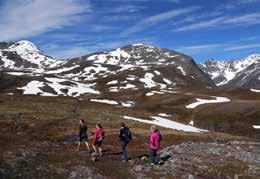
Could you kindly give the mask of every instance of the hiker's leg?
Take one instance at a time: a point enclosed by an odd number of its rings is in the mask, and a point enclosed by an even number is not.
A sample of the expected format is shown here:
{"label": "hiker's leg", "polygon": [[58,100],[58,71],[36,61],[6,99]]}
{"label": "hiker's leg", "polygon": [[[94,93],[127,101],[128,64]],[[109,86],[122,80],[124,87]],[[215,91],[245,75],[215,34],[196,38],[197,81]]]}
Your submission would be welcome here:
{"label": "hiker's leg", "polygon": [[152,149],[150,149],[151,157],[151,162],[154,163],[155,163],[156,154],[156,150]]}
{"label": "hiker's leg", "polygon": [[95,153],[97,154],[97,150],[95,145],[92,145]]}
{"label": "hiker's leg", "polygon": [[78,145],[78,152],[80,149],[81,142],[79,140]]}
{"label": "hiker's leg", "polygon": [[157,154],[157,150],[154,150],[154,163],[157,164],[158,163]]}
{"label": "hiker's leg", "polygon": [[100,158],[102,155],[102,150],[101,146],[98,147],[99,154]]}
{"label": "hiker's leg", "polygon": [[123,141],[120,142],[121,146],[121,160],[125,160],[125,142]]}
{"label": "hiker's leg", "polygon": [[127,149],[128,142],[126,142],[125,145],[125,160],[127,161],[128,160]]}
{"label": "hiker's leg", "polygon": [[86,141],[85,144],[88,150],[91,151],[89,145],[88,141]]}
{"label": "hiker's leg", "polygon": [[121,141],[121,146],[122,156],[122,160],[123,160],[127,161],[128,157],[127,159],[127,151],[126,150],[127,142],[123,141]]}

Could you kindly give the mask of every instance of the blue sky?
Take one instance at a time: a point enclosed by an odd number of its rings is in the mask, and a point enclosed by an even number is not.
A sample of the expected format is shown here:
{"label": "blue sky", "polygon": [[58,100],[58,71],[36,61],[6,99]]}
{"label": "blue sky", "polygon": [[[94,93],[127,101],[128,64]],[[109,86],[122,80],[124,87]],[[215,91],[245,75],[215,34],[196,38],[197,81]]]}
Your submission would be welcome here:
{"label": "blue sky", "polygon": [[47,53],[57,58],[75,57],[102,50],[108,50],[134,43],[147,43],[159,47],[173,49],[192,56],[199,63],[211,58],[220,59],[233,59],[242,58],[253,53],[260,53],[260,0],[167,0],[54,0],[0,0],[0,41],[10,41],[26,39],[32,41],[41,49]]}

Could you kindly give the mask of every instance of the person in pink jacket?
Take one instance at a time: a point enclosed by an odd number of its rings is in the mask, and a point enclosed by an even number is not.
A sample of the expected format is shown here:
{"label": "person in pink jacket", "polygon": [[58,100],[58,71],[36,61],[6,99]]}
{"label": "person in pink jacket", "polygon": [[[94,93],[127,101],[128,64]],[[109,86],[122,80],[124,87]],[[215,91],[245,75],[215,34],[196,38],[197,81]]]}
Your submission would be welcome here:
{"label": "person in pink jacket", "polygon": [[159,162],[157,158],[157,152],[160,147],[160,142],[162,139],[162,135],[161,135],[159,130],[154,126],[155,125],[151,126],[151,133],[149,139],[149,145],[151,156],[152,161],[151,165],[157,164]]}
{"label": "person in pink jacket", "polygon": [[98,124],[97,122],[96,127],[94,134],[93,144],[93,148],[96,154],[97,155],[101,157],[102,155],[102,150],[101,146],[104,139],[104,137],[105,133],[101,124],[99,122]]}

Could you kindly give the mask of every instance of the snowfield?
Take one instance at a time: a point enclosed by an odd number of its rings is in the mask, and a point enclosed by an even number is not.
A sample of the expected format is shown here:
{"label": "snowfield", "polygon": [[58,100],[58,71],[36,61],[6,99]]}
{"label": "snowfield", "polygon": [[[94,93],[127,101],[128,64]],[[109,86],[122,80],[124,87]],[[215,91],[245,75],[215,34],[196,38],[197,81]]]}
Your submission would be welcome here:
{"label": "snowfield", "polygon": [[197,102],[195,102],[186,106],[186,108],[191,109],[193,109],[199,106],[200,105],[206,104],[217,103],[221,103],[230,102],[231,100],[225,97],[218,97],[212,96],[211,97],[216,99],[209,100],[196,98]]}
{"label": "snowfield", "polygon": [[91,102],[95,102],[100,103],[113,105],[117,105],[120,104],[116,101],[104,99],[100,100],[102,99],[90,99]]}
{"label": "snowfield", "polygon": [[[90,93],[91,94],[100,94],[98,90],[97,92],[94,88],[94,84],[84,84],[72,81],[64,80],[66,79],[52,78],[44,78],[48,81],[46,82],[42,82],[34,80],[34,81],[29,82],[26,86],[20,88],[16,88],[19,89],[24,90],[23,94],[28,95],[32,95],[51,96],[60,96],[58,95],[65,96],[71,96],[76,97],[81,95],[82,94]],[[45,92],[40,88],[44,88],[45,87],[51,87],[56,93],[57,94],[47,93],[49,92]],[[60,84],[64,82],[69,83],[71,84],[69,85]],[[67,92],[66,94],[64,91],[65,89]]]}
{"label": "snowfield", "polygon": [[253,128],[258,129],[260,129],[260,125],[253,125]]}
{"label": "snowfield", "polygon": [[145,88],[152,88],[157,86],[156,83],[151,79],[155,76],[151,73],[146,73],[144,77],[145,78],[140,78],[139,81],[143,82],[145,85],[144,84]]}
{"label": "snowfield", "polygon": [[129,108],[134,107],[135,103],[136,102],[130,101],[124,101],[126,102],[121,102],[121,104],[124,108],[125,107]]}
{"label": "snowfield", "polygon": [[135,103],[136,102],[131,101],[119,102],[113,100],[103,99],[90,99],[91,102],[101,103],[105,104],[114,105],[122,105],[120,106],[129,108],[134,107]]}
{"label": "snowfield", "polygon": [[28,95],[34,95],[49,96],[55,96],[52,94],[43,92],[40,88],[44,87],[45,86],[43,82],[40,82],[35,80],[30,82],[25,86],[20,88],[16,88],[19,89],[24,90],[23,94]]}
{"label": "snowfield", "polygon": [[115,80],[108,82],[107,85],[113,85],[118,83],[118,80]]}
{"label": "snowfield", "polygon": [[[88,93],[93,94],[100,94],[99,92],[94,89],[93,88],[94,85],[92,84],[84,84],[72,81],[64,80],[66,79],[52,78],[45,78],[46,80],[50,82],[51,83],[46,83],[56,91],[58,95],[68,96],[72,96],[76,97],[81,95],[82,94]],[[71,86],[60,84],[63,82],[67,82],[71,83]],[[67,94],[66,94],[61,90],[64,89],[68,90]]]}
{"label": "snowfield", "polygon": [[[88,56],[88,60],[94,61],[95,63],[104,64],[115,65],[119,65],[119,63],[122,63],[121,59],[122,61],[125,57],[126,60],[131,57],[128,53],[123,50],[119,48],[115,50],[107,53],[105,54],[93,55],[89,57]],[[109,57],[111,58],[108,58]]]}
{"label": "snowfield", "polygon": [[255,92],[260,93],[260,90],[254,89],[249,89],[253,92]]}
{"label": "snowfield", "polygon": [[158,116],[165,117],[169,117],[172,116],[165,113],[159,113]]}
{"label": "snowfield", "polygon": [[7,74],[15,76],[19,76],[28,75],[28,73],[18,72],[8,72]]}
{"label": "snowfield", "polygon": [[196,133],[203,132],[209,132],[206,130],[200,129],[192,126],[183,124],[173,121],[172,121],[168,119],[156,116],[154,116],[150,117],[154,120],[149,120],[137,118],[134,117],[124,116],[124,119],[137,121],[140,122],[149,124],[153,124],[159,126],[167,128],[176,129],[174,130],[179,130],[187,132],[198,132]]}
{"label": "snowfield", "polygon": [[44,72],[47,74],[56,74],[64,72],[70,71],[81,66],[77,65],[76,66],[68,67],[69,68],[64,68],[56,70],[51,70],[53,71]]}
{"label": "snowfield", "polygon": [[186,75],[186,73],[182,67],[180,66],[176,67],[181,71],[183,75]]}

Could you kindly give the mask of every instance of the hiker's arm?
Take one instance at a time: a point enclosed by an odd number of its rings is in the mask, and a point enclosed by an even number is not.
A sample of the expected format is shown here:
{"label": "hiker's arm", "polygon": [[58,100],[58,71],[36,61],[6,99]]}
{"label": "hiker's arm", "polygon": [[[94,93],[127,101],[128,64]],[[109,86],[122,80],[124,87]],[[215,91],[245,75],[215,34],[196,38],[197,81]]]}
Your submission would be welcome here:
{"label": "hiker's arm", "polygon": [[121,128],[120,131],[119,138],[122,139],[122,134],[123,132]]}
{"label": "hiker's arm", "polygon": [[95,131],[94,135],[93,144],[95,144],[97,139],[97,132]]}
{"label": "hiker's arm", "polygon": [[80,138],[81,134],[81,128],[79,126],[79,131],[78,135]]}
{"label": "hiker's arm", "polygon": [[151,141],[149,141],[152,146],[154,146],[154,139],[152,135],[151,135],[149,140]]}
{"label": "hiker's arm", "polygon": [[154,140],[154,145],[157,150],[159,147],[159,140]]}

